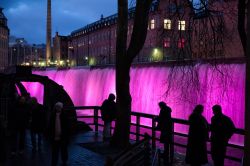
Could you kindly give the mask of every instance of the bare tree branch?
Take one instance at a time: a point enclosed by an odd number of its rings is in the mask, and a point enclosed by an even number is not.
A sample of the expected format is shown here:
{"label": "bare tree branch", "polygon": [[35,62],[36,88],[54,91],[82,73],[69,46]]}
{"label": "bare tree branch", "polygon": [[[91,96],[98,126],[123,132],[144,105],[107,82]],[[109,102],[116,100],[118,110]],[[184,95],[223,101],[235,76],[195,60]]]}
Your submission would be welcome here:
{"label": "bare tree branch", "polygon": [[[132,62],[136,55],[138,55],[143,46],[146,39],[147,30],[148,26],[148,19],[149,11],[151,6],[152,0],[137,0],[136,5],[136,11],[134,20],[133,33],[132,31],[131,41],[127,51],[127,55],[128,55],[131,62]],[[141,42],[142,41],[144,42]]]}

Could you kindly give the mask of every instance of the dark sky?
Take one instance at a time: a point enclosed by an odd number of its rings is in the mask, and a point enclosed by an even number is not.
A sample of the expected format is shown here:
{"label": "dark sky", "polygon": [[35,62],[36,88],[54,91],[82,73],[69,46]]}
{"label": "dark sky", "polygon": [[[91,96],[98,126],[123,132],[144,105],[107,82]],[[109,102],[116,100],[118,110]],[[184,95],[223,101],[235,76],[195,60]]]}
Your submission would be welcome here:
{"label": "dark sky", "polygon": [[[87,24],[91,23],[99,19],[101,15],[108,16],[117,12],[117,0],[52,0],[52,36],[54,36],[56,30],[62,35],[69,35],[72,31],[82,27]],[[8,19],[8,25],[10,29],[10,34],[19,37],[23,37],[30,43],[45,43],[46,23],[46,10],[47,0],[0,0],[0,6],[4,8],[4,13]]]}

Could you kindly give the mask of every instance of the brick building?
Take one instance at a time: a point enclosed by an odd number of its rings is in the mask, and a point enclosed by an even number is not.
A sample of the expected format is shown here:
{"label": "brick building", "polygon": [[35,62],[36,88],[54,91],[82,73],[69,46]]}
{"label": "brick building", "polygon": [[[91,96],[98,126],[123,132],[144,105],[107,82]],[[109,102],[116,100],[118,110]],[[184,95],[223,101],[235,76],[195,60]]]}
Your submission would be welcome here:
{"label": "brick building", "polygon": [[9,33],[9,29],[7,25],[7,19],[3,13],[3,8],[0,7],[0,71],[3,71],[8,65],[8,47]]}
{"label": "brick building", "polygon": [[[147,37],[143,48],[134,61],[136,63],[153,62],[162,61],[181,60],[218,58],[243,57],[243,51],[237,30],[237,15],[233,15],[233,11],[237,11],[237,0],[227,1],[214,1],[205,5],[197,2],[191,5],[185,1],[179,1],[155,0],[152,5],[150,10]],[[68,52],[71,65],[94,65],[115,64],[116,34],[117,14],[115,14],[104,18],[102,17],[97,21],[72,32],[69,38],[69,43]],[[130,8],[128,16],[129,20],[128,27],[128,43],[131,36],[133,27],[133,20],[135,12],[135,8]]]}
{"label": "brick building", "polygon": [[54,38],[53,39],[53,60],[57,62],[59,65],[63,65],[63,66],[67,64],[68,62],[68,37],[66,36],[59,35],[57,31],[56,34]]}

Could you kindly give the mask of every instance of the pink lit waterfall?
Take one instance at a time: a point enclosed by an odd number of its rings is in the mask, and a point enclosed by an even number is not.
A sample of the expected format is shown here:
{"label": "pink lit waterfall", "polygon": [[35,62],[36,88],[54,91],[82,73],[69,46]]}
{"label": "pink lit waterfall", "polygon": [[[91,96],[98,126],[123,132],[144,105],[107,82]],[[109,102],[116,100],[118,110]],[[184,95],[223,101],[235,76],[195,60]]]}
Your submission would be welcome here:
{"label": "pink lit waterfall", "polygon": [[[130,88],[133,101],[132,102],[132,111],[141,112],[158,115],[159,114],[158,101],[165,101],[172,109],[172,116],[176,118],[187,119],[195,105],[199,104],[203,104],[205,109],[204,115],[210,123],[212,112],[211,108],[215,104],[220,104],[222,107],[225,114],[232,118],[237,128],[244,128],[244,106],[245,72],[245,64],[232,64],[218,65],[217,67],[213,67],[207,64],[203,64],[196,67],[196,74],[199,81],[195,84],[192,84],[187,78],[189,75],[188,67],[179,67],[183,69],[176,68],[173,75],[173,69],[169,67],[154,67],[150,66],[144,67],[131,67],[131,77]],[[115,93],[115,70],[112,68],[107,68],[101,69],[97,68],[95,69],[81,69],[38,71],[33,71],[34,74],[44,75],[55,81],[64,87],[64,88],[71,97],[76,106],[80,106],[101,105],[102,101],[107,97],[109,93]],[[37,88],[30,88],[31,86],[24,85],[30,90],[31,90],[33,95],[41,99],[42,89],[37,86]],[[235,143],[242,143],[244,139],[237,136],[234,137]],[[181,127],[176,126],[176,130],[184,132],[188,131]],[[142,123],[150,125],[150,123],[145,119]],[[183,88],[187,92],[184,94]]]}

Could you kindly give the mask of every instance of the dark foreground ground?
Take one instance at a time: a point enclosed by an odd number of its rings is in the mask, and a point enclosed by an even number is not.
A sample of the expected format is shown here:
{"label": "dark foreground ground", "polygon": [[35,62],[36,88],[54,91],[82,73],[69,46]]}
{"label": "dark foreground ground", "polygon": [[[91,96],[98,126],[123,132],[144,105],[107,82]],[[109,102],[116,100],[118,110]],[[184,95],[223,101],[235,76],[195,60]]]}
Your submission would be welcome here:
{"label": "dark foreground ground", "polygon": [[[69,146],[69,155],[68,166],[103,166],[105,162],[106,156],[113,156],[117,155],[120,151],[119,149],[109,147],[108,144],[103,142],[101,133],[96,137],[94,132],[87,132],[83,133],[80,133],[74,136],[73,137]],[[8,155],[6,163],[0,165],[3,166],[50,166],[51,156],[50,147],[46,140],[43,141],[41,151],[33,152],[32,153],[32,149],[29,132],[27,130],[26,145],[25,150],[23,154],[18,154],[12,157],[8,149]],[[185,166],[184,161],[184,156],[180,154],[176,153],[175,155],[174,164],[176,166]],[[61,162],[58,163],[61,165]],[[212,165],[208,164],[207,166]]]}

